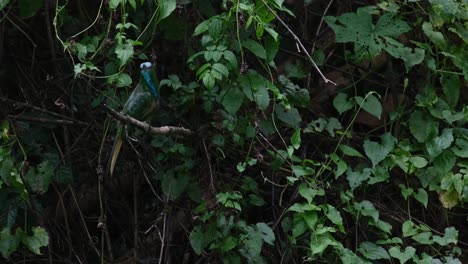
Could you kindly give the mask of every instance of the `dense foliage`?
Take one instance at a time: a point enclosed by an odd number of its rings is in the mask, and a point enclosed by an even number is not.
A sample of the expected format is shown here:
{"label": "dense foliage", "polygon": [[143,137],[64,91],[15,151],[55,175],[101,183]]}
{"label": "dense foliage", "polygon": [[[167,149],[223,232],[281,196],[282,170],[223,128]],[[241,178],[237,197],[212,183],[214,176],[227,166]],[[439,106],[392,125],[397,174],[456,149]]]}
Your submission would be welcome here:
{"label": "dense foliage", "polygon": [[[96,1],[0,0],[0,128],[0,253],[8,264],[22,259],[36,262],[101,263],[284,263],[320,262],[337,263],[461,263],[468,258],[468,158],[468,92],[466,84],[468,79],[468,3],[463,0],[354,1],[214,0],[107,0]],[[138,65],[145,60],[156,63],[162,102],[150,123],[154,126],[179,126],[195,132],[189,135],[153,135],[131,127],[112,179],[106,170],[117,122],[109,114],[106,106],[120,110],[138,80]]]}

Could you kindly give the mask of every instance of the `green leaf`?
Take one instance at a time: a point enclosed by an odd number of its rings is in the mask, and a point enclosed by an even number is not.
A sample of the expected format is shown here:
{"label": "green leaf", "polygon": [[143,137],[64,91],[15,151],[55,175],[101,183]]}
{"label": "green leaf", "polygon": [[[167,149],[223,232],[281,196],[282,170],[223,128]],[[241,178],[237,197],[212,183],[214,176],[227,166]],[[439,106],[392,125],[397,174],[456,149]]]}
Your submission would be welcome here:
{"label": "green leaf", "polygon": [[444,236],[442,237],[435,235],[433,237],[434,242],[435,242],[442,246],[446,246],[450,244],[454,244],[456,245],[458,241],[458,237],[459,233],[454,227],[448,227],[446,228],[445,229]]}
{"label": "green leaf", "polygon": [[300,115],[297,109],[295,108],[290,109],[292,110],[287,111],[283,110],[283,108],[278,106],[276,107],[275,108],[275,112],[278,119],[294,128],[298,129],[300,127],[300,123],[302,120]]}
{"label": "green leaf", "polygon": [[232,236],[229,236],[225,238],[221,244],[220,249],[222,253],[224,253],[231,250],[237,246],[238,244],[238,242],[236,238]]}
{"label": "green leaf", "polygon": [[242,46],[249,50],[250,51],[258,57],[262,59],[266,59],[266,52],[263,46],[261,46],[258,42],[251,39],[248,39],[242,42]]}
{"label": "green leaf", "polygon": [[0,252],[4,258],[7,258],[14,252],[18,249],[21,238],[20,232],[17,231],[14,236],[13,234],[12,236],[10,228],[4,228],[0,233]]}
{"label": "green leaf", "polygon": [[441,136],[434,137],[431,141],[426,143],[426,148],[430,157],[432,158],[436,157],[441,154],[443,150],[447,149],[451,145],[454,140],[453,134],[453,130],[451,129],[445,128],[442,132]]}
{"label": "green leaf", "polygon": [[452,147],[451,149],[456,156],[463,158],[468,158],[468,140],[466,139],[461,138],[457,138],[455,142],[455,147]]}
{"label": "green leaf", "polygon": [[339,148],[343,153],[344,154],[348,156],[357,157],[364,157],[361,153],[354,148],[347,145],[341,144],[340,143]]}
{"label": "green leaf", "polygon": [[222,104],[228,113],[232,114],[233,115],[237,112],[242,105],[244,98],[244,96],[238,88],[233,86],[234,87],[230,87],[224,95],[222,99]]}
{"label": "green leaf", "polygon": [[47,192],[49,186],[53,179],[54,175],[54,166],[50,162],[46,160],[38,165],[37,168],[31,168],[25,176],[25,180],[31,190],[36,193],[42,194]]}
{"label": "green leaf", "polygon": [[359,252],[365,257],[372,260],[385,259],[389,260],[390,256],[384,248],[375,244],[375,243],[370,242],[366,241],[361,243],[358,249]]}
{"label": "green leaf", "polygon": [[347,173],[347,179],[351,190],[353,190],[361,185],[361,184],[369,179],[371,174],[371,170],[368,168],[367,168],[360,170],[353,171],[351,168],[348,168]]}
{"label": "green leaf", "polygon": [[347,166],[346,162],[344,162],[339,156],[334,153],[330,154],[330,156],[332,160],[337,166],[336,170],[334,170],[335,178],[336,179],[343,174],[347,170]]}
{"label": "green leaf", "polygon": [[116,83],[117,87],[128,87],[132,84],[132,80],[130,76],[126,73],[121,73],[117,75],[116,79]]}
{"label": "green leaf", "polygon": [[341,231],[344,231],[343,224],[343,219],[340,213],[336,208],[331,205],[327,204],[326,207],[326,215],[327,217],[331,222],[339,227]]}
{"label": "green leaf", "polygon": [[110,0],[109,3],[109,8],[114,10],[115,9],[116,9],[121,2],[123,0]]}
{"label": "green leaf", "polygon": [[215,239],[214,235],[213,237],[213,232],[208,232],[204,233],[199,227],[195,227],[190,234],[189,238],[190,242],[191,245],[196,254],[200,255],[203,251],[211,242],[211,241]]}
{"label": "green leaf", "polygon": [[229,73],[227,67],[220,63],[216,63],[212,65],[212,68],[216,70],[226,77],[228,77]]}
{"label": "green leaf", "polygon": [[[395,38],[404,33],[410,30],[410,26],[404,21],[394,18],[394,14],[390,13],[384,13],[378,20],[376,25],[373,25],[372,21],[372,17],[369,11],[365,8],[358,8],[357,13],[347,13],[335,18],[328,16],[324,18],[325,22],[334,30],[336,37],[336,42],[341,43],[345,43],[350,42],[354,43],[354,52],[358,59],[366,59],[373,58],[380,54],[381,50],[395,44],[389,42]],[[394,56],[395,54],[390,53]]]}
{"label": "green leaf", "polygon": [[294,148],[294,149],[298,150],[301,144],[301,136],[300,131],[302,130],[298,129],[298,131],[297,129],[293,135],[292,135],[291,139],[291,143]]}
{"label": "green leaf", "polygon": [[126,44],[121,43],[117,44],[116,49],[115,47],[115,52],[120,61],[120,67],[126,65],[130,58],[132,58],[134,54],[134,50],[133,45],[129,42],[124,43]]}
{"label": "green leaf", "polygon": [[323,233],[316,232],[311,235],[309,248],[310,248],[312,256],[321,254],[330,246],[336,246],[340,245],[333,237],[329,232]]}
{"label": "green leaf", "polygon": [[372,161],[373,167],[374,167],[379,163],[384,160],[393,149],[395,145],[397,140],[388,132],[382,135],[382,144],[381,144],[367,140],[364,141],[364,150],[368,158]]}
{"label": "green leaf", "polygon": [[261,223],[257,223],[256,225],[258,232],[259,236],[267,243],[273,246],[274,246],[275,236],[273,230],[266,224],[262,222]]}
{"label": "green leaf", "polygon": [[351,101],[347,99],[348,97],[349,96],[343,93],[338,93],[336,97],[335,97],[333,101],[333,105],[340,115],[348,110],[352,109],[354,105]]}
{"label": "green leaf", "polygon": [[368,216],[372,218],[374,222],[378,222],[379,218],[379,214],[378,210],[374,207],[372,203],[366,200],[363,201],[358,203],[356,202],[354,202],[354,209],[358,211],[361,215],[366,216]]}
{"label": "green leaf", "polygon": [[417,141],[421,143],[438,135],[438,129],[439,123],[433,118],[429,115],[420,110],[415,110],[411,115],[409,119],[409,125],[410,131]]}
{"label": "green leaf", "polygon": [[428,163],[427,159],[426,159],[423,157],[412,157],[411,156],[410,161],[414,167],[420,169],[420,168],[424,168]]}
{"label": "green leaf", "polygon": [[22,236],[22,242],[28,247],[30,251],[36,254],[41,255],[40,248],[43,247],[47,246],[49,243],[49,238],[48,234],[44,228],[40,227],[33,227],[32,230],[33,234],[32,236],[28,236],[26,235]]}
{"label": "green leaf", "polygon": [[428,195],[426,191],[422,188],[418,188],[418,192],[413,194],[414,198],[422,204],[427,208],[428,200]]}
{"label": "green leaf", "polygon": [[233,52],[229,50],[225,50],[223,53],[224,58],[228,61],[230,65],[233,69],[237,68],[238,64],[237,59]]}
{"label": "green leaf", "polygon": [[421,244],[425,245],[429,245],[433,243],[433,241],[431,239],[432,233],[430,232],[424,232],[420,233],[411,237],[412,239]]}
{"label": "green leaf", "polygon": [[10,0],[0,0],[0,11],[1,11],[9,4]]}
{"label": "green leaf", "polygon": [[185,190],[188,184],[189,180],[188,172],[181,171],[176,173],[172,170],[166,172],[163,176],[162,182],[161,183],[161,187],[165,195],[169,196],[171,199],[175,199],[179,197]]}
{"label": "green leaf", "polygon": [[43,5],[43,0],[19,0],[18,3],[19,11],[19,15],[24,18],[28,18],[34,16],[37,12]]}
{"label": "green leaf", "polygon": [[460,79],[458,75],[446,73],[442,73],[441,75],[440,82],[441,82],[444,94],[445,94],[447,103],[452,107],[456,107],[459,97],[461,84]]}
{"label": "green leaf", "polygon": [[396,258],[400,261],[400,264],[404,264],[405,263],[409,260],[412,259],[416,252],[416,250],[415,248],[410,246],[405,248],[405,252],[401,252],[401,250],[400,246],[397,246],[390,248],[389,251],[388,251],[391,257]]}
{"label": "green leaf", "polygon": [[170,15],[175,9],[177,4],[177,1],[175,0],[158,0],[159,8],[159,13],[158,22],[159,22]]}
{"label": "green leaf", "polygon": [[[370,94],[364,99],[366,100],[359,100],[358,102],[361,107],[367,112],[371,114],[380,120],[382,111],[382,106],[380,102],[377,98],[377,97],[372,94]],[[356,99],[359,98],[361,97],[356,97]]]}
{"label": "green leaf", "polygon": [[202,79],[203,83],[208,90],[210,90],[214,87],[215,83],[215,78],[212,74],[211,71],[207,70]]}
{"label": "green leaf", "polygon": [[209,25],[211,21],[209,20],[205,20],[199,24],[195,29],[193,35],[194,36],[196,36],[207,31],[209,29]]}

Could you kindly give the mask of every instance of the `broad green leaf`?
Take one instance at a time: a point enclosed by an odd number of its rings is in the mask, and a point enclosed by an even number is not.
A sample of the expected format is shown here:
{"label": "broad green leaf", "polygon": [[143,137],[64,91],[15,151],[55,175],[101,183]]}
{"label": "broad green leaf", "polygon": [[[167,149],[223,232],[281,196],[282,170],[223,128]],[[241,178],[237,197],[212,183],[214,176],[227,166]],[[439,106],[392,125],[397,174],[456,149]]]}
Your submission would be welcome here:
{"label": "broad green leaf", "polygon": [[375,243],[370,242],[366,241],[361,243],[358,249],[359,252],[365,257],[372,260],[385,259],[389,260],[390,256],[384,248],[375,244]]}
{"label": "broad green leaf", "polygon": [[357,100],[361,107],[367,112],[379,119],[381,118],[382,108],[382,106],[380,102],[377,98],[377,97],[372,94],[369,94],[365,99],[359,100],[360,97],[356,97]]}
{"label": "broad green leaf", "polygon": [[455,142],[455,147],[452,147],[451,149],[456,156],[463,158],[468,158],[468,140],[466,139],[461,138],[457,138]]}
{"label": "broad green leaf", "polygon": [[335,153],[333,153],[329,155],[331,159],[337,166],[337,167],[334,171],[335,179],[336,179],[344,173],[347,169],[347,164]]}
{"label": "broad green leaf", "polygon": [[54,166],[50,162],[46,160],[38,165],[37,168],[30,168],[24,177],[26,182],[31,190],[36,193],[42,194],[47,192],[48,188],[54,177]]}
{"label": "broad green leaf", "polygon": [[390,248],[388,252],[389,253],[391,257],[396,258],[400,261],[400,264],[404,264],[405,263],[409,260],[412,259],[416,252],[416,250],[415,248],[410,246],[405,248],[405,249],[402,253],[400,246],[397,246]]}
{"label": "broad green leaf", "polygon": [[202,80],[203,82],[203,83],[208,90],[210,90],[214,87],[215,83],[215,78],[211,73],[211,71],[207,71],[204,75]]}
{"label": "broad green leaf", "polygon": [[440,82],[441,82],[444,94],[445,94],[447,103],[452,107],[456,107],[459,97],[461,84],[460,79],[458,75],[446,73],[442,73],[441,75]]}
{"label": "broad green leaf", "polygon": [[228,113],[234,115],[239,109],[241,107],[244,100],[244,96],[238,88],[234,86],[233,86],[227,89],[227,91],[222,98],[222,104]]}
{"label": "broad green leaf", "polygon": [[453,130],[451,129],[445,128],[442,132],[441,136],[434,137],[431,141],[426,143],[426,148],[430,157],[432,158],[436,157],[440,154],[451,145],[454,140],[453,134]]}
{"label": "broad green leaf", "polygon": [[328,232],[324,233],[312,233],[311,236],[310,241],[310,245],[309,247],[311,251],[310,254],[315,255],[320,255],[330,246],[336,246],[339,244],[333,237],[330,233],[331,232]]}
{"label": "broad green leaf", "polygon": [[233,52],[229,50],[225,50],[223,53],[224,58],[228,61],[230,65],[233,69],[237,68],[238,64],[237,59]]}
{"label": "broad green leaf", "polygon": [[306,199],[309,204],[311,204],[316,195],[320,195],[320,190],[317,189],[312,187],[305,183],[302,183],[299,187],[299,193],[302,197]]}
{"label": "broad green leaf", "polygon": [[456,162],[456,157],[452,151],[451,149],[446,149],[439,155],[433,160],[434,169],[435,169],[440,172],[448,172],[452,169]]}
{"label": "broad green leaf", "polygon": [[403,223],[402,228],[403,237],[407,237],[415,235],[419,232],[412,221],[408,220]]}
{"label": "broad green leaf", "polygon": [[428,200],[428,195],[424,188],[418,188],[418,192],[413,194],[414,198],[422,204],[427,208]]}
{"label": "broad green leaf", "polygon": [[212,68],[216,70],[226,77],[228,77],[229,73],[227,67],[220,63],[216,63],[212,65]]}
{"label": "broad green leaf", "polygon": [[410,161],[414,167],[420,169],[420,168],[424,168],[428,163],[427,159],[426,159],[423,157],[415,156],[417,157],[412,157],[411,156]]}
{"label": "broad green leaf", "polygon": [[136,10],[137,6],[136,7],[137,3],[136,5],[136,0],[128,0],[129,4],[131,5],[134,10]]}
{"label": "broad green leaf", "polygon": [[380,162],[384,160],[393,149],[396,143],[396,138],[395,138],[388,132],[382,135],[382,144],[381,144],[367,140],[364,141],[364,149],[367,156],[372,162],[374,168],[379,162]]}
{"label": "broad green leaf", "polygon": [[108,1],[110,9],[116,9],[118,7],[122,0],[109,0],[109,3]]}
{"label": "broad green leaf", "polygon": [[422,232],[418,234],[411,237],[413,240],[421,244],[425,245],[429,245],[433,243],[432,239],[431,241],[432,233],[430,232]]}
{"label": "broad green leaf", "polygon": [[134,50],[133,45],[129,42],[117,44],[116,49],[115,47],[115,52],[120,61],[120,67],[122,67],[125,65],[126,65],[130,58],[132,58],[134,54]]}
{"label": "broad green leaf", "polygon": [[278,119],[296,129],[300,127],[300,123],[302,120],[297,109],[296,108],[292,108],[292,109],[288,111],[284,111],[282,107],[278,106],[275,107],[275,112]]}
{"label": "broad green leaf", "polygon": [[9,4],[10,0],[0,0],[0,11],[1,11]]}
{"label": "broad green leaf", "polygon": [[267,243],[273,246],[274,245],[275,237],[275,236],[272,229],[266,224],[262,222],[256,224],[259,236]]}
{"label": "broad green leaf", "polygon": [[158,22],[159,22],[170,15],[175,9],[177,4],[177,1],[175,0],[158,0],[159,8],[159,13]]}
{"label": "broad green leaf", "polygon": [[28,247],[30,251],[36,254],[41,255],[40,248],[43,247],[47,246],[49,243],[49,236],[45,229],[41,227],[33,227],[32,230],[33,233],[32,236],[23,235],[22,238],[22,242]]}
{"label": "broad green leaf", "polygon": [[189,238],[190,242],[191,245],[196,254],[200,255],[203,251],[211,242],[211,241],[215,239],[212,232],[208,232],[204,233],[199,227],[195,227],[190,234]]}
{"label": "broad green leaf", "polygon": [[294,149],[298,150],[301,144],[301,132],[300,134],[301,130],[299,128],[298,131],[297,129],[293,135],[292,135],[291,139],[291,143],[294,148]]}
{"label": "broad green leaf", "polygon": [[339,113],[340,115],[348,110],[352,109],[353,107],[353,103],[349,100],[347,95],[343,93],[338,93],[336,97],[334,98],[333,103],[333,104],[335,108]]}
{"label": "broad green leaf", "polygon": [[193,35],[194,36],[196,36],[202,33],[203,33],[209,29],[210,20],[205,20],[199,24],[195,29]]}
{"label": "broad green leaf", "polygon": [[447,45],[446,40],[442,33],[437,31],[434,31],[431,23],[427,22],[424,22],[422,26],[423,31],[426,36],[439,48],[443,50],[445,50]]}
{"label": "broad green leaf", "polygon": [[368,168],[367,168],[360,170],[354,171],[350,168],[348,168],[347,173],[346,172],[348,182],[351,189],[352,190],[353,190],[361,185],[361,184],[369,179],[371,174],[371,170]]}
{"label": "broad green leaf", "polygon": [[[380,54],[383,49],[388,48],[396,42],[394,39],[400,35],[410,30],[410,26],[404,21],[394,18],[394,14],[386,12],[378,20],[376,25],[373,25],[371,13],[365,8],[358,8],[357,13],[346,13],[338,17],[332,17],[328,16],[323,20],[334,30],[336,37],[336,42],[341,43],[345,43],[350,42],[354,43],[354,53],[358,59],[366,59],[373,58]],[[391,56],[400,55],[399,53],[393,54]],[[389,43],[392,39],[395,42]]]}
{"label": "broad green leaf", "polygon": [[242,42],[242,46],[249,50],[250,51],[258,57],[262,59],[266,59],[266,52],[263,46],[261,46],[258,42],[251,39],[248,39]]}
{"label": "broad green leaf", "polygon": [[162,182],[161,183],[161,187],[165,195],[169,196],[171,199],[175,199],[179,197],[185,190],[188,184],[189,179],[188,172],[183,171],[175,173],[175,172],[171,170],[166,172],[163,176]]}
{"label": "broad green leaf", "polygon": [[236,247],[238,244],[238,242],[236,238],[230,235],[226,237],[221,244],[220,249],[222,253],[224,253],[229,251]]}
{"label": "broad green leaf", "polygon": [[43,0],[18,0],[19,14],[20,16],[24,18],[28,18],[34,16],[37,12],[43,5]]}
{"label": "broad green leaf", "polygon": [[267,88],[267,82],[265,78],[254,71],[249,71],[245,74],[239,77],[240,84],[240,88],[241,86],[243,92],[250,101],[255,101],[260,109],[265,110],[269,105],[270,99]]}
{"label": "broad green leaf", "polygon": [[459,234],[458,230],[453,227],[448,227],[446,228],[445,229],[444,236],[442,237],[435,235],[433,237],[434,242],[435,242],[442,246],[446,246],[450,244],[457,244],[458,240],[458,234]]}
{"label": "broad green leaf", "polygon": [[336,208],[331,205],[327,204],[326,207],[326,215],[329,220],[334,224],[338,226],[342,232],[344,232],[343,223],[343,219],[340,213]]}
{"label": "broad green leaf", "polygon": [[429,139],[431,139],[438,135],[438,129],[439,123],[435,120],[429,115],[420,110],[415,110],[411,115],[409,119],[409,127],[412,134],[418,142],[422,143]]}
{"label": "broad green leaf", "polygon": [[357,157],[364,157],[361,153],[354,148],[347,145],[341,144],[340,143],[339,148],[343,153],[344,154],[348,156]]}
{"label": "broad green leaf", "polygon": [[15,235],[11,234],[11,232],[10,228],[3,228],[3,229],[0,233],[0,252],[4,258],[7,258],[14,252],[18,249],[20,241],[21,241],[21,232],[16,231]]}
{"label": "broad green leaf", "polygon": [[378,222],[379,218],[379,214],[378,210],[374,207],[372,203],[366,200],[363,201],[358,203],[356,202],[354,202],[354,209],[364,216],[368,216],[372,218],[374,222]]}
{"label": "broad green leaf", "polygon": [[115,82],[117,87],[128,87],[132,84],[132,80],[130,76],[126,73],[121,73],[117,75],[116,78]]}

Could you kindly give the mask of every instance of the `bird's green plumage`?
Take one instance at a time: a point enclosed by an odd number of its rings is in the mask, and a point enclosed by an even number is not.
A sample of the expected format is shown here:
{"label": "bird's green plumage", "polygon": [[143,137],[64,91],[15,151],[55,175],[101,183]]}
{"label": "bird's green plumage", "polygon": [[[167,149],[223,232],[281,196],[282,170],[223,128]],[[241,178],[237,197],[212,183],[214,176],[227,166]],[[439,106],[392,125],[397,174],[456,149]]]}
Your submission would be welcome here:
{"label": "bird's green plumage", "polygon": [[[159,84],[155,72],[150,63],[142,63],[141,66],[140,79],[136,87],[130,95],[123,108],[122,113],[126,114],[136,119],[143,121],[149,118],[158,105],[160,94],[157,85]],[[122,144],[124,133],[124,129],[122,124],[119,124],[115,138],[114,145],[111,154],[110,169],[110,175],[112,176]]]}

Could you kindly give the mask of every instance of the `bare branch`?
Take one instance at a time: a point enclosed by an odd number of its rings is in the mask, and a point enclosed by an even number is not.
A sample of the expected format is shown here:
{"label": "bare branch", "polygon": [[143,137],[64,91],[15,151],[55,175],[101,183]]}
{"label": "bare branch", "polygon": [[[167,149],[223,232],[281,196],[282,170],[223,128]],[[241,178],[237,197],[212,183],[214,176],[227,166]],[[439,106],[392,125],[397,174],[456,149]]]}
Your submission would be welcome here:
{"label": "bare branch", "polygon": [[337,84],[327,78],[326,78],[317,65],[299,38],[290,28],[276,13],[267,3],[265,0],[262,0],[263,3],[281,23],[289,32],[293,37],[295,39],[296,43],[306,55],[325,83],[329,83],[329,82],[335,85]]}
{"label": "bare branch", "polygon": [[190,130],[183,127],[166,126],[158,127],[154,127],[144,122],[140,121],[120,112],[118,112],[106,105],[104,105],[110,115],[122,122],[127,124],[131,124],[142,129],[143,130],[155,135],[177,134],[180,135],[189,135],[194,133]]}

